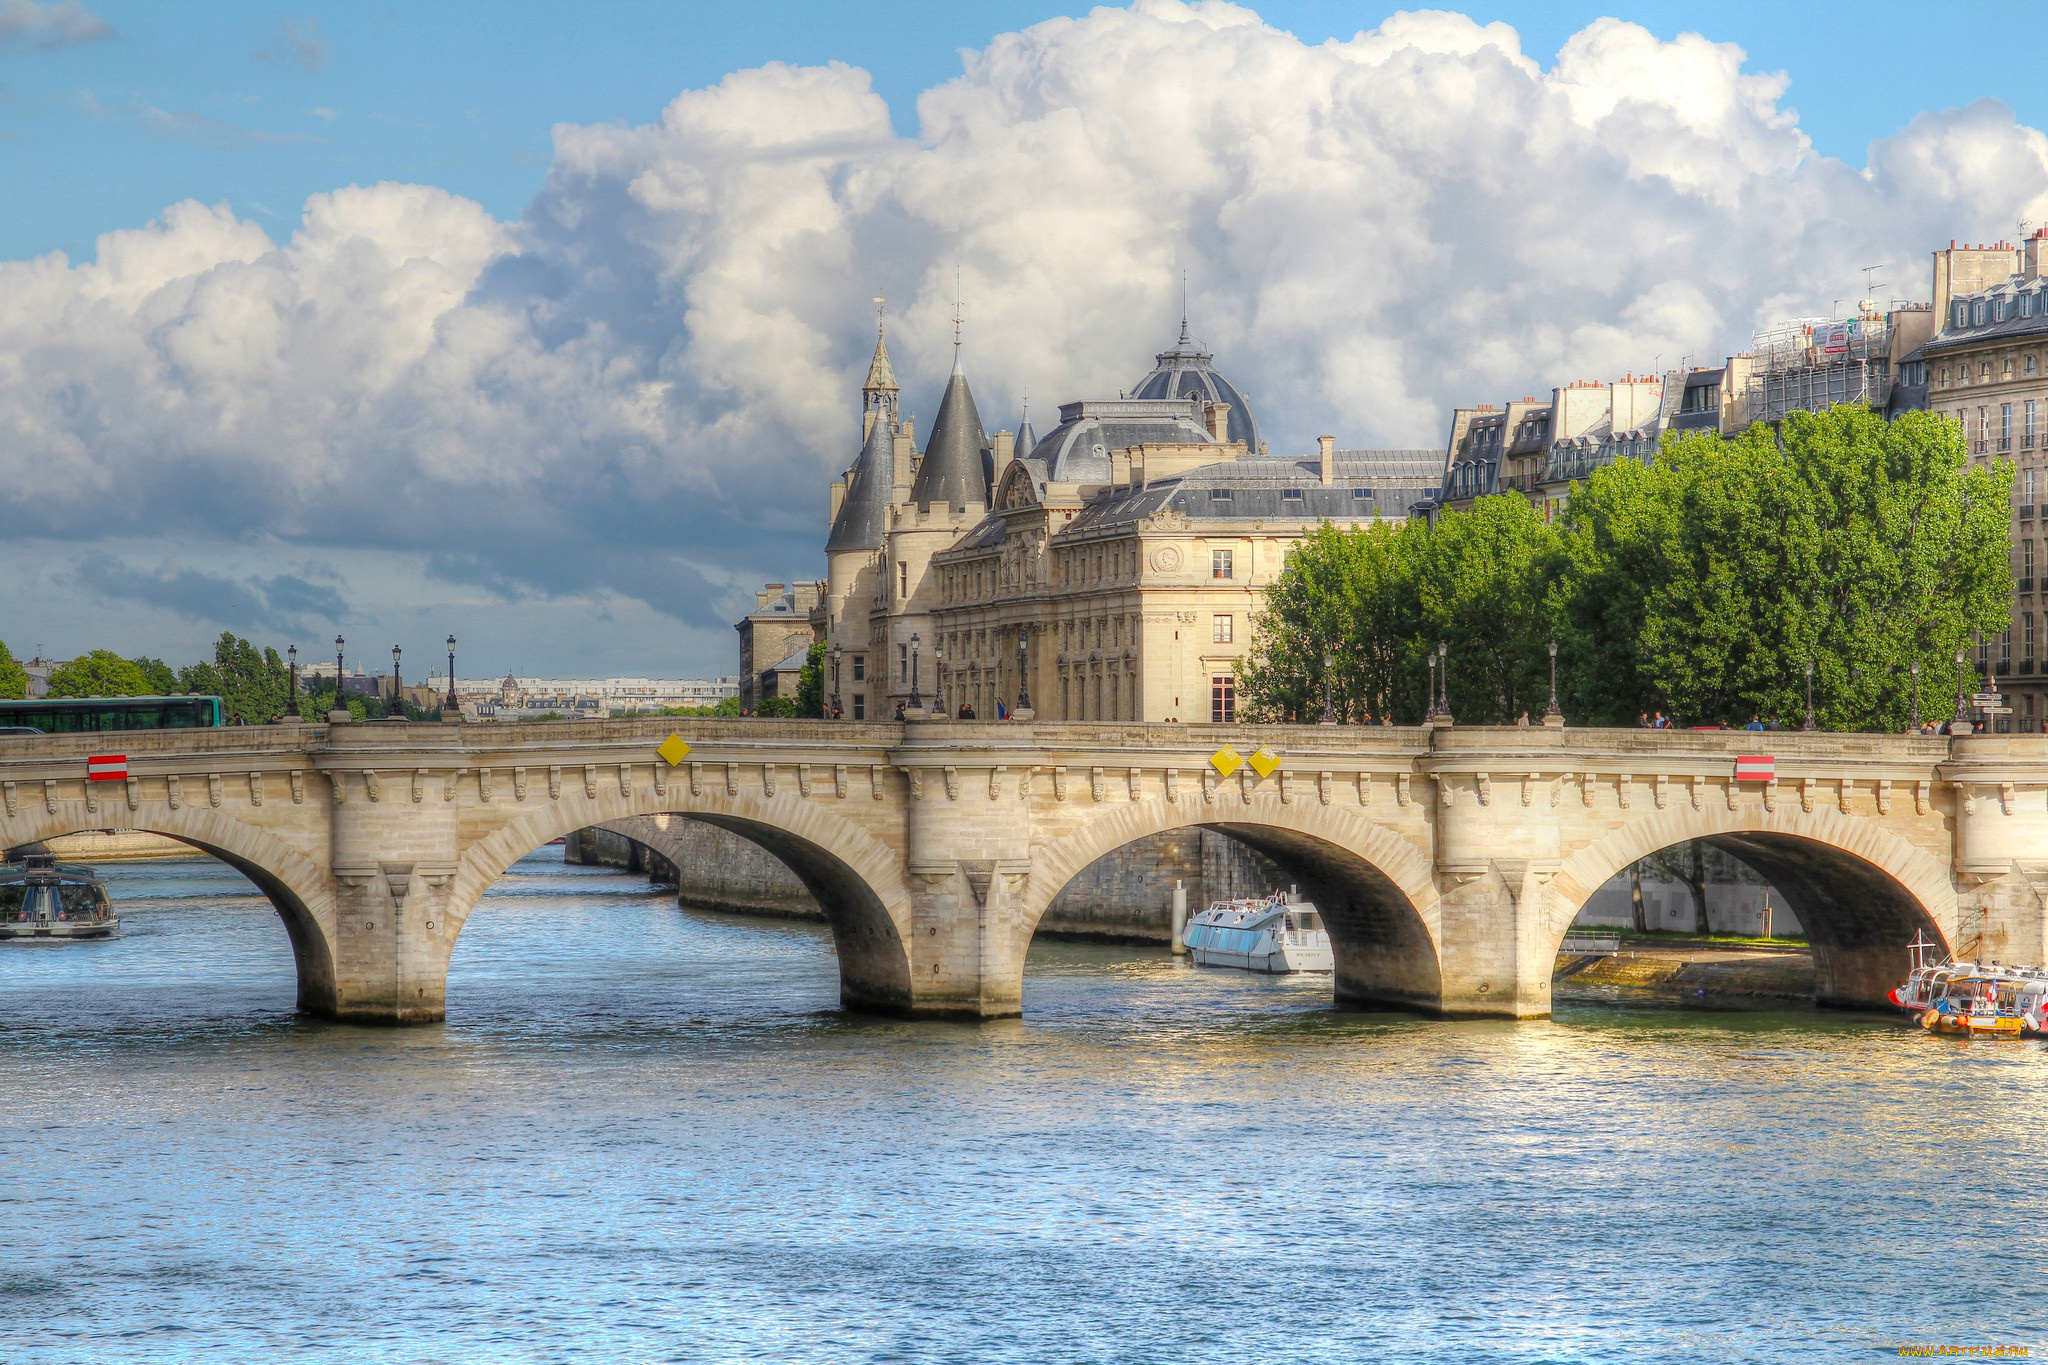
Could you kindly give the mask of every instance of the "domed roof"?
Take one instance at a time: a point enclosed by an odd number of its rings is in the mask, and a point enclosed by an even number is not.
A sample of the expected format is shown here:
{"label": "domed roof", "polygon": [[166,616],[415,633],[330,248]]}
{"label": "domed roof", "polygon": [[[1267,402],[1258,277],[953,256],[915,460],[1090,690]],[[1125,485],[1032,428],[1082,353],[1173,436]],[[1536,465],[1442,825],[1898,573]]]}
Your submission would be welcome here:
{"label": "domed roof", "polygon": [[1060,406],[1061,423],[1033,446],[1028,455],[1044,469],[1046,478],[1057,482],[1108,483],[1112,478],[1111,453],[1144,443],[1179,444],[1214,443],[1214,439],[1199,420],[1199,411],[1191,400],[1116,400],[1074,402]]}
{"label": "domed roof", "polygon": [[1244,396],[1213,367],[1213,355],[1203,351],[1191,341],[1185,317],[1178,344],[1156,357],[1156,366],[1131,392],[1134,399],[1196,398],[1229,404],[1227,439],[1243,442],[1249,454],[1260,454],[1261,444],[1255,420]]}

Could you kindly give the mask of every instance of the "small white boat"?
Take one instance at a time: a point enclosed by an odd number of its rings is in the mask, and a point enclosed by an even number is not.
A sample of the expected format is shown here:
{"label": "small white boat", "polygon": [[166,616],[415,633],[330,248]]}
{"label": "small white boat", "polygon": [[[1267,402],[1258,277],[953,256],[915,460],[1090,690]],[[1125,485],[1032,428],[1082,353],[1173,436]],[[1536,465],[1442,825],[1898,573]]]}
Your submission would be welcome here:
{"label": "small white boat", "polygon": [[1184,933],[1184,942],[1196,964],[1278,974],[1334,972],[1334,954],[1318,910],[1312,903],[1284,898],[1277,894],[1269,899],[1218,901],[1192,918]]}
{"label": "small white boat", "polygon": [[1908,948],[1913,958],[1907,982],[1890,992],[1891,1001],[1933,1032],[2038,1036],[2048,1034],[2048,973],[2040,968],[1948,959],[1933,961],[1931,950],[1937,947],[1918,935]]}
{"label": "small white boat", "polygon": [[105,888],[89,868],[60,864],[49,854],[27,854],[19,867],[0,867],[0,940],[61,940],[111,937],[120,927]]}

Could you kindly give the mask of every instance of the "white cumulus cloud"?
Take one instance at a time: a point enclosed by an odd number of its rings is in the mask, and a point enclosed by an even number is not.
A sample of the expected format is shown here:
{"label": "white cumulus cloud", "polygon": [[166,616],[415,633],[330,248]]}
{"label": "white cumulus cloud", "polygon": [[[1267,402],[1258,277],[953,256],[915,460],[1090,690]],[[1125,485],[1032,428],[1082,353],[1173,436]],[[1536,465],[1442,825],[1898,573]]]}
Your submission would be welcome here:
{"label": "white cumulus cloud", "polygon": [[[1991,238],[2048,215],[2048,141],[1993,102],[1926,114],[1871,146],[1865,168],[1816,156],[1788,108],[1785,76],[1751,71],[1735,46],[1600,19],[1544,66],[1507,26],[1440,12],[1402,14],[1348,41],[1307,45],[1232,4],[1145,0],[999,36],[919,101],[920,135],[900,139],[862,70],[772,64],[678,96],[653,125],[559,126],[547,184],[518,223],[433,187],[378,183],[315,196],[286,242],[222,208],[180,203],[147,228],[107,234],[90,263],[52,256],[0,265],[0,489],[35,488],[34,500],[0,498],[0,533],[89,548],[126,533],[180,538],[196,574],[208,544],[403,551],[464,593],[634,598],[693,626],[715,626],[748,577],[818,571],[826,479],[853,456],[874,294],[888,295],[906,406],[929,416],[950,360],[955,280],[966,303],[967,365],[989,426],[1011,425],[1027,384],[1043,431],[1058,400],[1112,394],[1136,380],[1176,330],[1183,269],[1195,328],[1251,398],[1275,449],[1308,449],[1323,430],[1351,445],[1436,445],[1452,405],[1738,349],[1756,324],[1856,295],[1862,265],[1887,261],[1898,293],[1924,294],[1927,251],[1952,237]],[[346,588],[293,603],[297,612],[369,610]],[[138,581],[104,569],[65,580],[82,585]],[[572,633],[550,643],[567,665],[581,645]]]}

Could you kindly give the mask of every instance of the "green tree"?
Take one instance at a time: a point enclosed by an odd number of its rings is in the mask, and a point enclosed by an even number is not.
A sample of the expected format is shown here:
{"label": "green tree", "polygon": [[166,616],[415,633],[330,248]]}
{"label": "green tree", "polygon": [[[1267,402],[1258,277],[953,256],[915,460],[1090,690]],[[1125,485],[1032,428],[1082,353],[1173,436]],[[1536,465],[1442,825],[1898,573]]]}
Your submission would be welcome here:
{"label": "green tree", "polygon": [[1425,709],[1422,680],[1408,677],[1409,666],[1419,669],[1414,568],[1424,527],[1410,523],[1376,522],[1347,529],[1325,523],[1296,546],[1252,623],[1252,648],[1238,667],[1238,704],[1248,720],[1315,720],[1321,715],[1325,662],[1328,658],[1333,708],[1344,721],[1360,721],[1369,711],[1376,719],[1393,711],[1412,721]]}
{"label": "green tree", "polygon": [[275,648],[267,647],[259,651],[248,641],[224,631],[215,646],[213,662],[192,664],[181,670],[177,679],[183,691],[221,696],[226,717],[240,716],[250,723],[261,723],[286,710],[289,700],[289,669]]}
{"label": "green tree", "polygon": [[806,655],[806,660],[799,673],[795,715],[808,718],[822,718],[825,713],[825,669],[826,647],[822,641],[811,643]]}
{"label": "green tree", "polygon": [[757,705],[755,715],[763,717],[794,718],[800,714],[798,698],[784,696],[772,696],[764,699]]}
{"label": "green tree", "polygon": [[1447,692],[1453,715],[1466,723],[1511,723],[1522,710],[1541,715],[1548,697],[1548,641],[1551,635],[1550,584],[1563,569],[1559,536],[1527,499],[1516,493],[1478,499],[1469,512],[1441,517],[1421,542],[1416,577],[1423,649],[1438,639],[1446,644]]}
{"label": "green tree", "polygon": [[108,650],[95,649],[52,670],[50,674],[48,695],[52,697],[106,697],[148,695],[151,691],[150,679],[140,667]]}
{"label": "green tree", "polygon": [[1646,590],[1638,663],[1638,681],[1688,719],[1740,721],[1753,712],[1792,718],[1803,715],[1805,669],[1812,663],[1815,712],[1823,729],[1903,729],[1911,704],[1911,662],[1938,679],[1971,632],[2004,630],[2012,588],[2008,546],[2011,466],[1970,467],[1959,425],[1931,413],[1912,413],[1889,423],[1857,404],[1787,416],[1778,437],[1760,425],[1726,441],[1705,435],[1680,438],[1667,447],[1654,471],[1673,517],[1665,562]]}
{"label": "green tree", "polygon": [[159,659],[144,656],[130,660],[143,674],[147,682],[149,695],[169,695],[174,693],[178,687],[176,674],[167,663]]}
{"label": "green tree", "polygon": [[0,699],[20,700],[27,697],[28,675],[15,659],[4,642],[0,642]]}
{"label": "green tree", "polygon": [[1576,724],[1627,725],[1667,703],[1643,677],[1639,646],[1646,623],[1651,590],[1662,584],[1676,560],[1676,508],[1665,492],[1668,481],[1657,468],[1632,459],[1597,470],[1585,485],[1575,486],[1562,523],[1561,572],[1552,584],[1551,614],[1559,643],[1559,690],[1562,709]]}

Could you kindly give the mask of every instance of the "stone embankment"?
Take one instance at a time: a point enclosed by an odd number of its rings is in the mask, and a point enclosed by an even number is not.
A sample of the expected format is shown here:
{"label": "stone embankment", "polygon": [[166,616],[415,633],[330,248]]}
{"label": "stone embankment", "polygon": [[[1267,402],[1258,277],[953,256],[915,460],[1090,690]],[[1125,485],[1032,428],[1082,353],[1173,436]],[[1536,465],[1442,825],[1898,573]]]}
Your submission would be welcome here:
{"label": "stone embankment", "polygon": [[[1253,849],[1214,831],[1192,828],[1142,838],[1089,866],[1054,898],[1036,932],[1060,939],[1163,944],[1169,942],[1172,892],[1177,881],[1185,886],[1191,911],[1206,907],[1212,900],[1262,895],[1283,885],[1279,872]],[[676,886],[680,903],[694,908],[822,921],[818,903],[781,861],[741,836],[699,821],[655,816],[582,830],[568,837],[565,860],[645,872],[656,882]]]}
{"label": "stone embankment", "polygon": [[1558,955],[1552,994],[1555,1001],[1745,1009],[1776,1009],[1812,1004],[1815,998],[1815,971],[1811,954],[1802,948],[1752,947],[1737,945],[1650,943],[1634,941],[1611,953],[1562,952]]}

